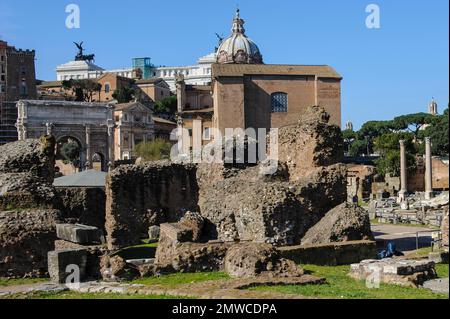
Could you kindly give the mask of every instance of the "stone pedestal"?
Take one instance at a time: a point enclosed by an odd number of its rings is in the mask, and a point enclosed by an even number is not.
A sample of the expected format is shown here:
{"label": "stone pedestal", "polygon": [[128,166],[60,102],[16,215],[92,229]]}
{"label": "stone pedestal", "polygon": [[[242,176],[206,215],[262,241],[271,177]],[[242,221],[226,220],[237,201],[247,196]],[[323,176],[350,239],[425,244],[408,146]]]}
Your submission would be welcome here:
{"label": "stone pedestal", "polygon": [[[56,283],[77,283],[82,282],[85,278],[87,258],[87,251],[83,249],[73,249],[69,250],[53,251],[48,252],[48,271],[52,281]],[[68,278],[70,276],[73,278]]]}
{"label": "stone pedestal", "polygon": [[148,232],[149,236],[149,240],[152,242],[157,242],[159,240],[160,234],[160,227],[158,226],[152,226],[150,227]]}

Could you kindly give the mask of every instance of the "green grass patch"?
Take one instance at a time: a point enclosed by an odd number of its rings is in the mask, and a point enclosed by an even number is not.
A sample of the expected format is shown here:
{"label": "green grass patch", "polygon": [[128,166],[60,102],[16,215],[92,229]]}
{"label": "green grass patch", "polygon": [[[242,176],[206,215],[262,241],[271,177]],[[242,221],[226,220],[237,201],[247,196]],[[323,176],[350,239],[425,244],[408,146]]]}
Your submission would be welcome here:
{"label": "green grass patch", "polygon": [[100,293],[80,293],[69,291],[63,291],[65,292],[51,293],[41,293],[17,294],[4,297],[4,299],[193,299],[188,297],[182,297],[166,295],[151,295],[129,294]]}
{"label": "green grass patch", "polygon": [[403,223],[396,223],[398,224],[390,223],[381,223],[377,220],[379,219],[371,219],[370,221],[371,225],[389,225],[402,226],[409,227],[424,228],[434,230],[440,230],[440,228],[436,226],[430,225],[415,224]]}
{"label": "green grass patch", "polygon": [[0,277],[0,287],[16,286],[23,285],[27,285],[45,282],[47,282],[50,280],[47,278],[24,278],[26,279],[21,278],[17,279],[5,278]]}
{"label": "green grass patch", "polygon": [[[339,266],[335,267],[310,265],[301,265],[307,272],[313,275],[326,278],[328,284],[320,285],[288,286],[276,286],[268,287],[266,286],[251,288],[251,290],[269,291],[275,291],[281,293],[300,295],[310,297],[315,297],[333,299],[449,299],[448,295],[435,294],[425,289],[405,287],[394,285],[381,284],[379,289],[368,289],[365,282],[352,279],[347,275],[349,271],[349,266]],[[446,271],[448,275],[448,264],[446,269],[440,266],[438,271],[439,275],[445,275]]]}
{"label": "green grass patch", "polygon": [[407,257],[410,258],[428,258],[428,256],[431,252],[444,252],[444,250],[442,249],[433,249],[433,251],[431,247],[425,247],[411,252],[407,254]]}
{"label": "green grass patch", "polygon": [[448,278],[449,276],[449,265],[447,264],[437,264],[435,268],[436,268],[436,271],[439,278]]}
{"label": "green grass patch", "polygon": [[150,242],[150,239],[145,239],[141,240],[142,244],[147,245],[149,246],[147,247],[152,247],[157,248],[157,247],[159,243],[160,242]]}
{"label": "green grass patch", "polygon": [[204,273],[180,273],[164,275],[138,279],[131,282],[133,284],[141,284],[150,286],[153,285],[162,285],[170,287],[175,287],[179,285],[209,281],[214,280],[231,279],[226,273],[220,272],[206,272]]}

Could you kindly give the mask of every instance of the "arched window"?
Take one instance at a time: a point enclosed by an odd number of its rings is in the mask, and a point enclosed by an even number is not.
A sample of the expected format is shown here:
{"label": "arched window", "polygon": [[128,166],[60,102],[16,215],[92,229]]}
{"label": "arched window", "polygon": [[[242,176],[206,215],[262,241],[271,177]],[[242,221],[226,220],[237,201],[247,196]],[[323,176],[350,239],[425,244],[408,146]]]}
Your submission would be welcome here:
{"label": "arched window", "polygon": [[288,94],[286,93],[280,92],[276,92],[271,95],[271,107],[272,113],[283,112],[287,112],[288,110]]}
{"label": "arched window", "polygon": [[110,84],[108,83],[106,84],[105,85],[105,93],[109,93],[110,91]]}

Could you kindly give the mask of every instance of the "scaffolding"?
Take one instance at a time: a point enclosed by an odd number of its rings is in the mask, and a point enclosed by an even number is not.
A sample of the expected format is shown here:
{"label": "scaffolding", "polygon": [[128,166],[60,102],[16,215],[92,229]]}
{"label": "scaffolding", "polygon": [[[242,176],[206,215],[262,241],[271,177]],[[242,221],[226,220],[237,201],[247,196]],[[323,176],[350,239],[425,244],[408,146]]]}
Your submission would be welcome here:
{"label": "scaffolding", "polygon": [[18,140],[18,136],[17,129],[15,125],[17,120],[18,113],[17,108],[15,102],[4,102],[0,101],[0,145],[7,144],[5,143],[13,142]]}

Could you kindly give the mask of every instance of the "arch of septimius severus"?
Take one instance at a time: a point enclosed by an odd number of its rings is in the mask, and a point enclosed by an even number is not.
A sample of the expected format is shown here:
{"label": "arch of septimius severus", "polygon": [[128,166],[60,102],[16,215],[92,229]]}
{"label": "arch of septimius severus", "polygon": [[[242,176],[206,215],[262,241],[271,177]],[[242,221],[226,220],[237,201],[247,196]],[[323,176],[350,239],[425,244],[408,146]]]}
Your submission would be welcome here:
{"label": "arch of septimius severus", "polygon": [[38,138],[43,135],[48,134],[55,136],[57,142],[68,139],[74,140],[80,145],[81,149],[80,159],[83,166],[89,168],[92,164],[92,159],[96,157],[101,159],[103,168],[109,167],[114,160],[114,108],[111,104],[59,101],[22,100],[17,103],[18,113],[17,127],[19,140],[30,138]]}

